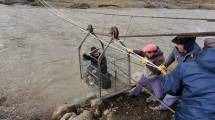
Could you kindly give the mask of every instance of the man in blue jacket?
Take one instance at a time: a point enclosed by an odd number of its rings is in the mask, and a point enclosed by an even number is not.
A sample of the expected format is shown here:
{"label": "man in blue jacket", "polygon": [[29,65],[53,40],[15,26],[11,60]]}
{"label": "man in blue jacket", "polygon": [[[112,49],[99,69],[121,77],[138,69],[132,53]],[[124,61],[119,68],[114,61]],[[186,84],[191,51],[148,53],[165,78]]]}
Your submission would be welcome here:
{"label": "man in blue jacket", "polygon": [[205,45],[203,49],[200,53],[196,60],[197,61],[190,62],[186,62],[179,64],[175,70],[170,74],[165,77],[164,92],[172,95],[179,96],[178,104],[176,110],[175,116],[175,120],[215,120],[215,57],[214,59],[215,53],[215,39],[210,38],[205,40]]}
{"label": "man in blue jacket", "polygon": [[[175,61],[176,64],[179,64],[183,62],[188,62],[195,61],[198,55],[201,50],[201,49],[197,43],[196,42],[196,37],[185,37],[177,36],[171,41],[176,44],[175,45],[175,46],[168,58],[165,62],[164,64],[167,68],[168,67]],[[167,106],[170,106],[177,102],[178,98],[178,96],[173,96],[168,94],[164,97],[163,102],[165,103],[155,107],[151,107],[151,109],[156,110],[163,110],[167,109]]]}

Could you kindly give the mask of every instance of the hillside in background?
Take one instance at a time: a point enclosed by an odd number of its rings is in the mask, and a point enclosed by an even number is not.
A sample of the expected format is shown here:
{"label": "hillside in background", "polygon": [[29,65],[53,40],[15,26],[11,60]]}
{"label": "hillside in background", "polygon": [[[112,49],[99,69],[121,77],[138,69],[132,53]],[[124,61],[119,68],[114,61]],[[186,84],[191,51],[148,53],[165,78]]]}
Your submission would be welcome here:
{"label": "hillside in background", "polygon": [[215,0],[51,0],[61,5],[63,5],[67,7],[77,8],[81,8],[100,7],[106,7],[125,8],[143,8],[141,7],[148,8],[173,8],[171,9],[178,8],[182,8],[197,9],[201,8],[202,9],[214,9],[215,7]]}
{"label": "hillside in background", "polygon": [[[91,8],[97,8],[97,7],[101,8],[105,7],[105,8],[109,7],[107,8],[160,8],[179,9],[215,9],[215,0],[46,0],[52,2],[55,4],[55,5],[63,7],[74,8],[80,8],[84,9]],[[0,0],[0,3],[10,5],[16,3],[28,4],[34,6],[42,5],[38,2],[40,0]]]}

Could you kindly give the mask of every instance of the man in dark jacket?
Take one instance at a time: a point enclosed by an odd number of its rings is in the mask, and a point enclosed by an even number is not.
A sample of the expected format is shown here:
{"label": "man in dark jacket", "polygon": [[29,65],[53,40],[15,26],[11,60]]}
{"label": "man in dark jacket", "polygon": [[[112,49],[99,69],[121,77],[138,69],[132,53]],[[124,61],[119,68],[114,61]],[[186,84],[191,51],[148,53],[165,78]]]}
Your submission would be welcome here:
{"label": "man in dark jacket", "polygon": [[[83,54],[83,58],[86,60],[90,60],[91,62],[91,64],[87,69],[88,76],[89,74],[94,80],[96,85],[100,85],[100,82],[98,76],[99,76],[98,74],[102,75],[100,76],[102,81],[102,85],[101,87],[105,89],[107,89],[111,87],[111,80],[109,79],[109,75],[107,71],[107,61],[105,55],[102,59],[100,64],[98,62],[98,59],[101,54],[99,51],[99,49],[95,47],[91,47],[91,50],[90,55],[89,55],[85,53]],[[100,65],[100,70],[98,69],[99,65]],[[101,70],[101,74],[99,73]]]}
{"label": "man in dark jacket", "polygon": [[197,43],[195,42],[196,38],[197,37],[180,37],[179,36],[175,37],[172,41],[175,45],[175,47],[165,62],[164,65],[167,67],[173,63],[175,60],[176,64],[183,62],[192,61],[194,61],[195,60],[198,54],[201,49]]}
{"label": "man in dark jacket", "polygon": [[[165,61],[164,65],[167,67],[173,63],[174,62],[176,62],[176,64],[179,64],[183,62],[188,62],[195,61],[198,55],[201,50],[201,49],[197,43],[195,42],[196,38],[197,37],[182,37],[176,36],[172,41],[174,44],[175,42],[175,47],[172,52],[169,56],[167,60]],[[167,106],[170,106],[175,103],[178,99],[178,97],[176,96],[168,95],[168,94],[164,97],[163,102],[166,104],[166,105],[164,105],[162,103],[161,105],[154,108],[156,110],[165,110],[167,105]]]}
{"label": "man in dark jacket", "polygon": [[164,92],[173,95],[179,96],[179,102],[177,106],[175,116],[175,120],[215,120],[215,87],[215,58],[214,60],[215,52],[215,39],[206,39],[205,42],[205,46],[197,58],[196,61],[190,62],[186,62],[179,64],[175,70],[172,73],[165,77]]}
{"label": "man in dark jacket", "polygon": [[[88,55],[85,53],[83,54],[83,58],[86,60],[90,60],[91,62],[91,67],[93,67],[95,69],[99,68],[98,67],[98,59],[101,53],[100,53],[98,48],[94,47],[91,47],[91,50],[90,55]],[[105,55],[102,59],[100,64],[101,68],[101,73],[106,74],[107,72],[107,61]]]}

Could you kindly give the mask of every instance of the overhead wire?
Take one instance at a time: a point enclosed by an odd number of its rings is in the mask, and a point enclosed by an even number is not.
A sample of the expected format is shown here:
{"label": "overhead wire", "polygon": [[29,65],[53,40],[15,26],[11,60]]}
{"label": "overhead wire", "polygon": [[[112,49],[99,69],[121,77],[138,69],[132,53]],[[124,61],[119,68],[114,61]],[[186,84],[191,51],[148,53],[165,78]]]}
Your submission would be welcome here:
{"label": "overhead wire", "polygon": [[169,19],[184,20],[189,20],[200,21],[215,22],[215,19],[211,18],[198,18],[184,17],[171,17],[157,16],[143,15],[133,15],[123,14],[109,13],[98,12],[90,11],[79,11],[81,10],[77,11],[77,10],[74,12],[80,12],[93,14],[108,15],[116,16],[129,17],[134,17],[139,18],[137,17],[150,18],[165,19]]}
{"label": "overhead wire", "polygon": [[[132,24],[133,17],[131,16],[129,20],[129,21],[125,34],[126,36],[128,32],[130,28],[130,27]],[[124,42],[126,39],[127,38],[124,38]]]}
{"label": "overhead wire", "polygon": [[58,17],[59,17],[65,21],[68,22],[73,25],[79,27],[79,29],[85,32],[86,32],[85,28],[84,28],[80,25],[78,24],[74,21],[63,14],[60,13],[62,12],[58,12],[58,10],[52,6],[44,0],[38,0],[48,11],[49,9],[49,12]]}

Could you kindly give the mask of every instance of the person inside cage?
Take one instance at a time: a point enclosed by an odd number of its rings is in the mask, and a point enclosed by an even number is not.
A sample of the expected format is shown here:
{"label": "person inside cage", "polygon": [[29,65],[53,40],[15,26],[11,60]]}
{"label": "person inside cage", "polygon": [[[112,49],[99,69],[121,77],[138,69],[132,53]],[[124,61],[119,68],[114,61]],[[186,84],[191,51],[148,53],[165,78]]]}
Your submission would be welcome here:
{"label": "person inside cage", "polygon": [[[142,91],[143,84],[144,86],[148,86],[152,88],[154,95],[158,98],[162,98],[163,96],[162,91],[163,77],[161,73],[158,69],[146,64],[143,69],[143,73],[142,74],[138,80],[138,81],[135,88],[133,88],[130,92],[129,90],[129,95],[132,96],[139,96]],[[158,66],[160,66],[165,60],[163,53],[159,48],[157,45],[153,44],[148,44],[141,50],[136,50],[128,49],[129,54],[130,53],[134,53],[139,55],[143,57],[147,57],[151,62]],[[148,102],[155,101],[155,98],[152,96],[151,96],[145,100]]]}
{"label": "person inside cage", "polygon": [[[102,57],[100,64],[98,62],[99,56],[100,58],[101,52],[98,50],[100,49],[93,46],[92,48],[91,46],[91,52],[89,54],[85,53],[83,55],[83,59],[86,60],[90,60],[91,62],[92,63],[88,66],[87,71],[86,79],[90,78],[93,79],[94,83],[97,85],[103,88],[103,89],[107,89],[111,87],[111,80],[109,79],[109,75],[107,71],[107,61],[105,56]],[[100,86],[100,82],[102,82],[101,86]],[[91,81],[86,81],[87,83]],[[100,69],[99,71],[99,67],[100,65]],[[101,80],[103,81],[100,81]]]}

